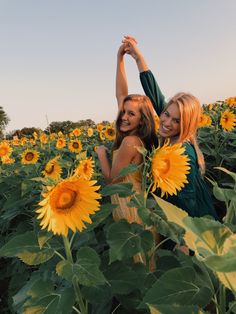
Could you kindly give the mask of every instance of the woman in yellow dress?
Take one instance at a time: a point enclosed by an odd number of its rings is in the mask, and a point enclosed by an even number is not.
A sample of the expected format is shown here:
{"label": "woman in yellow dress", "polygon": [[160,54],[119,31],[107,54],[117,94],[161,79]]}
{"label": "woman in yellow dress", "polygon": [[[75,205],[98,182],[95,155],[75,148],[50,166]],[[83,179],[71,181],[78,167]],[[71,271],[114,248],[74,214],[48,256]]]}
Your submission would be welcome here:
{"label": "woman in yellow dress", "polygon": [[[155,128],[155,119],[154,110],[151,101],[147,96],[134,94],[128,95],[128,89],[124,63],[124,56],[126,48],[124,44],[118,49],[117,60],[116,85],[116,95],[118,106],[118,115],[116,121],[116,137],[114,142],[112,154],[113,156],[111,165],[110,165],[107,154],[107,148],[104,146],[99,146],[96,151],[99,159],[103,175],[107,183],[117,183],[117,177],[121,170],[130,164],[141,165],[143,162],[143,155],[139,152],[138,148],[143,147],[150,151],[155,146],[157,146],[158,141]],[[119,205],[113,210],[113,217],[116,222],[121,219],[125,219],[130,223],[136,223],[141,224],[142,222],[137,212],[137,209],[129,207],[130,198],[121,198],[117,195],[113,195],[111,200],[113,204]],[[119,182],[131,182],[135,192],[140,193],[141,191],[141,170],[127,175],[119,179]],[[143,261],[140,253],[140,261]]]}
{"label": "woman in yellow dress", "polygon": [[[110,165],[107,154],[107,148],[103,145],[98,147],[96,151],[100,162],[102,173],[107,183],[117,183],[116,178],[121,170],[130,164],[140,165],[143,161],[143,157],[137,148],[140,147],[144,147],[148,150],[157,145],[157,137],[155,129],[155,125],[154,110],[151,102],[147,96],[134,94],[128,95],[128,89],[124,63],[125,46],[124,44],[118,49],[117,60],[116,85],[116,95],[118,106],[118,115],[116,121],[116,136],[113,147],[112,156],[113,154],[112,165]],[[112,197],[112,202],[120,204],[120,208],[117,208],[113,213],[114,220],[125,219],[129,222],[134,222],[141,223],[140,219],[137,215],[137,210],[128,208],[129,199],[115,197]],[[133,183],[133,187],[136,192],[141,192],[141,173],[140,171],[126,175],[118,181]]]}

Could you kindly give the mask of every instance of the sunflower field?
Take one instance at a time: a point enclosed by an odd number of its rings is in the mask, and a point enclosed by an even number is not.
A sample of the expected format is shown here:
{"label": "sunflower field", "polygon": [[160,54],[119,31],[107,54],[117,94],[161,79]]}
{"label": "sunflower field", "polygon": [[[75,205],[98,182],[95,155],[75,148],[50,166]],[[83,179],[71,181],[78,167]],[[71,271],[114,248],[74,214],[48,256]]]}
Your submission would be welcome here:
{"label": "sunflower field", "polygon": [[[125,314],[132,313],[171,314],[210,313],[225,314],[236,313],[236,127],[236,97],[204,106],[198,133],[198,139],[206,161],[206,177],[220,221],[215,221],[209,217],[195,218],[189,217],[187,213],[152,193],[150,182],[150,171],[159,160],[146,158],[143,168],[143,190],[141,194],[134,193],[131,183],[118,183],[106,186],[97,159],[96,148],[100,145],[106,145],[111,152],[115,133],[114,125],[97,124],[96,127],[83,127],[74,129],[67,133],[34,133],[32,137],[14,137],[0,142],[0,205],[0,263],[1,267],[0,280],[0,313],[49,314],[68,314],[72,313],[89,314]],[[121,197],[130,197],[130,206],[136,207],[143,223],[129,223],[125,220],[113,221],[112,212],[116,206],[111,204],[110,197],[117,194]],[[180,245],[185,245],[191,250],[189,255],[185,255],[179,250],[165,250],[162,245],[169,239]],[[121,171],[120,177],[137,170],[137,166],[131,165]],[[156,178],[153,186],[162,188],[160,193],[168,193]],[[181,148],[177,147],[175,153],[183,156]],[[184,164],[186,160],[178,160]],[[156,241],[157,233],[160,240]]]}

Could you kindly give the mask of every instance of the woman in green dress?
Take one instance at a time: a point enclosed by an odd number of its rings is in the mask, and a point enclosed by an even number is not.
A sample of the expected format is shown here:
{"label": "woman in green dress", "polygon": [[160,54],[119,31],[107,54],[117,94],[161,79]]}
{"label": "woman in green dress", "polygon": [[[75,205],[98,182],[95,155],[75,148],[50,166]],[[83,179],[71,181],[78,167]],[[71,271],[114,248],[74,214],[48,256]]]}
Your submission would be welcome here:
{"label": "woman in green dress", "polygon": [[140,73],[140,80],[145,93],[150,99],[160,119],[159,134],[160,139],[163,143],[168,138],[171,144],[178,143],[182,143],[190,160],[190,171],[187,177],[188,181],[184,188],[175,195],[166,197],[166,200],[186,211],[191,217],[201,217],[208,214],[218,220],[218,218],[214,208],[213,203],[206,184],[204,180],[205,165],[203,155],[198,145],[196,137],[197,130],[201,112],[201,105],[197,98],[188,93],[179,93],[174,96],[166,103],[163,95],[152,73],[148,67],[142,54],[137,46],[137,41],[132,36],[124,36],[123,43],[126,47],[126,53],[131,55],[135,60]]}

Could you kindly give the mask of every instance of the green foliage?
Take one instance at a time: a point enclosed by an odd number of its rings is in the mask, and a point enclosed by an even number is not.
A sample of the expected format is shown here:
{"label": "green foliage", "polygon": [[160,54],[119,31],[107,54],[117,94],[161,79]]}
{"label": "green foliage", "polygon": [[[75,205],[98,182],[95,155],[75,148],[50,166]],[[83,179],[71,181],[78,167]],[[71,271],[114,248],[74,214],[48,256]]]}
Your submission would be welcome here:
{"label": "green foliage", "polygon": [[3,136],[3,131],[8,123],[9,123],[10,119],[9,118],[5,112],[2,106],[0,106],[0,138],[4,137]]}
{"label": "green foliage", "polygon": [[[196,218],[188,217],[185,212],[148,193],[149,179],[145,174],[148,168],[144,165],[144,192],[140,195],[135,193],[131,183],[118,183],[106,186],[101,174],[94,147],[103,144],[93,122],[89,120],[74,122],[68,121],[50,123],[50,132],[62,132],[68,146],[70,139],[67,133],[80,126],[83,132],[79,137],[83,146],[82,154],[71,153],[67,146],[59,150],[55,147],[58,136],[44,144],[38,140],[33,144],[29,142],[14,147],[12,154],[15,164],[0,164],[0,252],[1,260],[0,288],[1,296],[0,305],[2,313],[57,313],[108,314],[113,313],[168,314],[211,313],[223,314],[236,313],[235,297],[236,269],[236,242],[235,233],[236,216],[235,131],[225,133],[219,125],[219,118],[225,104],[212,113],[207,108],[213,120],[212,126],[199,129],[199,140],[206,157],[207,174],[222,221],[217,222],[208,217]],[[60,156],[59,160],[62,168],[62,179],[71,175],[82,159],[91,157],[95,162],[95,169],[93,179],[98,181],[102,197],[100,209],[91,217],[93,224],[87,224],[83,232],[69,233],[66,240],[45,230],[41,230],[35,212],[42,197],[41,194],[43,186],[56,184],[52,180],[42,177],[42,172],[47,162],[56,156]],[[142,224],[128,223],[124,220],[114,222],[112,212],[116,205],[110,203],[110,196],[130,197],[129,206],[137,208]],[[38,163],[31,165],[21,165],[21,154],[27,148],[34,148],[41,154]],[[186,245],[191,249],[192,255],[185,255],[178,250],[165,250],[165,242],[170,239],[181,245]],[[136,166],[130,165],[120,172],[117,182],[124,176],[137,170]],[[94,133],[92,137],[88,137],[85,130],[92,126]],[[154,229],[161,235],[159,241],[154,242]],[[149,265],[153,257],[156,266],[151,269]],[[30,136],[27,132],[32,134],[33,130],[24,129],[24,135]],[[105,145],[111,148],[113,142],[105,141]],[[142,257],[135,263],[137,256]]]}

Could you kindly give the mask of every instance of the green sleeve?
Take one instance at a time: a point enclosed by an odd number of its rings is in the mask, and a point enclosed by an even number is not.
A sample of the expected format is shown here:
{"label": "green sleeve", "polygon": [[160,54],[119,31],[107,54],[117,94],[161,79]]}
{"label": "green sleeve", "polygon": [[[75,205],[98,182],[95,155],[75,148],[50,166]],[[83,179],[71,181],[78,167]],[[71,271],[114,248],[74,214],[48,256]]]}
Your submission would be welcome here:
{"label": "green sleeve", "polygon": [[140,79],[143,89],[145,93],[150,99],[157,114],[160,115],[164,108],[165,104],[165,98],[162,93],[155,79],[155,78],[150,70],[139,73],[140,74]]}
{"label": "green sleeve", "polygon": [[185,150],[185,154],[189,157],[190,171],[188,175],[187,173],[187,178],[188,182],[181,191],[178,192],[177,195],[168,196],[167,200],[178,207],[186,211],[190,216],[195,217],[197,216],[197,198],[196,183],[195,179],[198,174],[198,169],[196,161],[196,156],[195,151],[190,144],[186,143],[184,143]]}
{"label": "green sleeve", "polygon": [[208,188],[205,182],[201,176],[199,170],[195,150],[192,145],[186,142],[182,145],[186,148],[185,154],[189,157],[190,167],[190,172],[187,176],[188,182],[182,190],[175,195],[168,197],[168,201],[188,212],[189,215],[193,217],[201,217],[205,215],[210,215],[216,219],[218,219],[217,214],[214,208],[210,193],[209,194]]}

